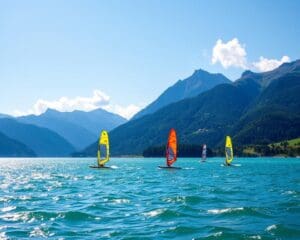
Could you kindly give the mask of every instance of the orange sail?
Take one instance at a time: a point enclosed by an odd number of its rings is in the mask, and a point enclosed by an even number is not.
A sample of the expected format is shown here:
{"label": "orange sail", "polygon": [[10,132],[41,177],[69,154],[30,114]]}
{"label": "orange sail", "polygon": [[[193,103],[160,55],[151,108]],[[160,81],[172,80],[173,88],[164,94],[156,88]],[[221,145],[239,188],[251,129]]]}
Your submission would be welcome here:
{"label": "orange sail", "polygon": [[167,141],[166,152],[166,163],[169,167],[176,161],[177,157],[177,142],[176,131],[172,128],[169,133],[168,142]]}

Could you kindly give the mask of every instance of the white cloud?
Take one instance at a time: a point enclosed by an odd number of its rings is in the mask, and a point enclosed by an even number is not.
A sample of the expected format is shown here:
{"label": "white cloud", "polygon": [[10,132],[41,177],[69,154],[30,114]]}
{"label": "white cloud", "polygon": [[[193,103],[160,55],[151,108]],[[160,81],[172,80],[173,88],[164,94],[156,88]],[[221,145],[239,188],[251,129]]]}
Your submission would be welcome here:
{"label": "white cloud", "polygon": [[272,59],[268,59],[261,56],[258,62],[253,62],[253,65],[255,69],[261,72],[271,71],[272,70],[276,68],[282,64],[286,62],[290,62],[290,58],[288,56],[284,56],[280,59],[282,60]]}
{"label": "white cloud", "polygon": [[34,104],[32,108],[26,111],[15,110],[13,113],[14,116],[22,116],[26,115],[31,114],[39,115],[43,113],[49,108],[57,110],[63,112],[69,112],[75,110],[90,111],[98,108],[102,108],[106,110],[120,115],[128,119],[130,118],[142,108],[132,104],[125,106],[115,105],[110,103],[110,97],[102,91],[98,90],[94,90],[92,97],[77,97],[73,98],[63,97],[59,98],[58,100],[50,101],[42,99],[38,99],[36,103]]}
{"label": "white cloud", "polygon": [[282,64],[282,63],[289,62],[290,58],[287,56],[283,56],[280,60],[274,59],[268,59],[261,56],[257,62],[249,63],[247,59],[247,54],[246,50],[245,45],[240,44],[239,40],[237,38],[233,38],[233,39],[227,42],[223,42],[220,38],[216,43],[212,50],[212,60],[211,58],[212,64],[220,63],[225,69],[232,67],[236,67],[244,69],[250,69],[254,71],[264,72],[272,70],[276,68]]}
{"label": "white cloud", "polygon": [[226,43],[224,42],[220,39],[218,40],[213,48],[212,55],[212,63],[215,64],[219,62],[225,68],[232,67],[230,66],[246,69],[247,67],[247,61],[246,56],[247,54],[244,46],[240,44],[238,38],[234,38]]}

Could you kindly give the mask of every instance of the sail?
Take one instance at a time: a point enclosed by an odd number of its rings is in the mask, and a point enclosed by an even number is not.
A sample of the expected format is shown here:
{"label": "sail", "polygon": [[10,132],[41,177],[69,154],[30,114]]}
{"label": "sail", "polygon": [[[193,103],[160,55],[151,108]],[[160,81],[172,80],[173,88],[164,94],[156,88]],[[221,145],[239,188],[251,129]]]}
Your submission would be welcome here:
{"label": "sail", "polygon": [[207,148],[206,144],[203,144],[202,153],[202,161],[205,161],[206,160],[206,156]]}
{"label": "sail", "polygon": [[166,152],[166,160],[167,166],[170,166],[176,161],[177,157],[177,142],[176,131],[172,128],[169,133],[168,142],[167,141]]}
{"label": "sail", "polygon": [[98,166],[104,166],[105,163],[109,161],[109,139],[107,131],[102,131],[99,140],[97,155]]}
{"label": "sail", "polygon": [[226,136],[225,150],[226,160],[226,164],[230,164],[232,162],[233,158],[233,153],[232,142],[230,136]]}

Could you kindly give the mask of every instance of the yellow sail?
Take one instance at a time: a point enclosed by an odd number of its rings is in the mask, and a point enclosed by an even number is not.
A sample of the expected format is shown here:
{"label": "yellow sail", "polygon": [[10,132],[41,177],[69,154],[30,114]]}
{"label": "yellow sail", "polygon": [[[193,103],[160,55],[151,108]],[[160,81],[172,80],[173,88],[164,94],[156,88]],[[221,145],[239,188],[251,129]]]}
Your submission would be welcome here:
{"label": "yellow sail", "polygon": [[102,131],[99,139],[98,148],[97,154],[98,166],[104,166],[105,163],[109,161],[109,139],[107,131]]}
{"label": "yellow sail", "polygon": [[233,158],[233,153],[232,142],[230,136],[226,136],[225,150],[226,160],[226,164],[230,164],[232,162]]}

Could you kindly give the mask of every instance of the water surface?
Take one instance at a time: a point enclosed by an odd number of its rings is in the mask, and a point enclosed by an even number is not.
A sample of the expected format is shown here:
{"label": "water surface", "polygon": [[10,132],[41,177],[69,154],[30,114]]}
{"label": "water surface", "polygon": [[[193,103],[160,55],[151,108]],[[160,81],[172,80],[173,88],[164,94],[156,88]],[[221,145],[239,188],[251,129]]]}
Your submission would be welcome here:
{"label": "water surface", "polygon": [[138,159],[114,158],[107,164],[114,168],[110,170],[90,169],[88,166],[94,163],[95,159],[50,159],[46,158],[26,159],[9,159],[1,158],[0,163],[0,239],[34,238],[67,239],[182,239],[300,239],[300,159],[277,158],[235,159],[236,167],[221,167],[223,159],[219,158],[208,159],[207,163],[201,163],[196,159],[179,159],[175,165],[183,167],[183,170],[165,170],[156,168],[164,163],[164,159]]}

